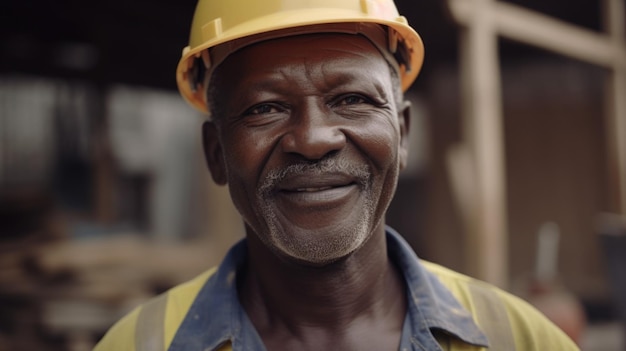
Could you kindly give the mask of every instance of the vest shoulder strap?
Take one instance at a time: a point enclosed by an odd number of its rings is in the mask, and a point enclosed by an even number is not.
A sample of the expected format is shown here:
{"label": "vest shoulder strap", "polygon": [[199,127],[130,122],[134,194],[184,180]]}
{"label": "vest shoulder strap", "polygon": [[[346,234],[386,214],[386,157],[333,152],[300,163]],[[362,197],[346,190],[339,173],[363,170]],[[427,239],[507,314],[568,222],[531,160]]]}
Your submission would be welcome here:
{"label": "vest shoulder strap", "polygon": [[141,309],[137,321],[135,332],[135,351],[165,351],[164,346],[164,336],[165,312],[167,304],[168,294],[162,294],[147,302]]}
{"label": "vest shoulder strap", "polygon": [[501,299],[495,291],[484,287],[479,284],[470,284],[471,296],[476,312],[478,324],[486,335],[489,341],[489,350],[505,351],[516,351],[514,338],[506,309]]}

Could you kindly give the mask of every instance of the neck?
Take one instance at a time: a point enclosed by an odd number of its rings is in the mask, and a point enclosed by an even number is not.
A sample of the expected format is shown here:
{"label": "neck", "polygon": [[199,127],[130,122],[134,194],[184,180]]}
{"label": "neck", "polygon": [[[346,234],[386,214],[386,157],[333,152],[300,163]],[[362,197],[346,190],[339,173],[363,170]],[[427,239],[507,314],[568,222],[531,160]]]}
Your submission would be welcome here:
{"label": "neck", "polygon": [[358,250],[346,258],[323,267],[310,267],[286,261],[277,257],[264,246],[253,233],[248,236],[249,256],[248,267],[241,281],[240,290],[240,298],[255,327],[262,332],[266,328],[279,328],[283,326],[297,334],[299,327],[319,328],[336,331],[345,330],[356,321],[376,321],[403,320],[405,311],[404,282],[388,258],[384,229],[382,225],[373,236]]}

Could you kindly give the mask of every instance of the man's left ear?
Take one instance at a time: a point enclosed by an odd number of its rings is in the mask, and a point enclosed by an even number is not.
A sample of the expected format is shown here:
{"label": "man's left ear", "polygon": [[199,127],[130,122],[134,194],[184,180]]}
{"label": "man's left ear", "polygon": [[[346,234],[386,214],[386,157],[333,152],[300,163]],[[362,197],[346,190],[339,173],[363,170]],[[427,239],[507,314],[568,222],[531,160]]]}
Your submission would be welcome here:
{"label": "man's left ear", "polygon": [[408,160],[409,140],[409,131],[411,116],[411,104],[409,100],[404,100],[401,105],[398,111],[398,115],[400,131],[399,156],[399,163],[400,169],[404,169],[407,165]]}

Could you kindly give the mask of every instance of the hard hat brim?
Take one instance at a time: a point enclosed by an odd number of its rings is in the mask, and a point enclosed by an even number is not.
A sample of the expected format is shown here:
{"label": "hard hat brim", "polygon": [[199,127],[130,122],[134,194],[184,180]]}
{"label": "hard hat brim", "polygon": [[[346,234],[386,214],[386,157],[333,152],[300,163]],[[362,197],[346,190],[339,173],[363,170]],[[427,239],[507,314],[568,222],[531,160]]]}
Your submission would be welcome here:
{"label": "hard hat brim", "polygon": [[406,91],[416,78],[422,66],[424,54],[423,44],[420,37],[407,23],[405,18],[400,16],[394,21],[382,19],[378,17],[356,16],[353,12],[347,13],[336,11],[331,14],[325,11],[310,9],[306,11],[284,11],[261,17],[224,30],[220,28],[221,24],[214,21],[208,25],[203,26],[202,33],[193,33],[190,41],[190,45],[183,50],[183,54],[177,68],[177,84],[182,96],[193,106],[203,113],[208,114],[203,86],[196,86],[191,73],[191,69],[198,58],[205,54],[204,61],[210,72],[218,63],[204,53],[208,49],[243,38],[250,37],[260,34],[259,28],[263,28],[263,37],[255,42],[300,34],[314,31],[305,31],[307,27],[315,26],[315,32],[335,32],[333,25],[339,23],[375,23],[392,29],[403,43],[408,53],[408,62],[400,73],[402,89]]}

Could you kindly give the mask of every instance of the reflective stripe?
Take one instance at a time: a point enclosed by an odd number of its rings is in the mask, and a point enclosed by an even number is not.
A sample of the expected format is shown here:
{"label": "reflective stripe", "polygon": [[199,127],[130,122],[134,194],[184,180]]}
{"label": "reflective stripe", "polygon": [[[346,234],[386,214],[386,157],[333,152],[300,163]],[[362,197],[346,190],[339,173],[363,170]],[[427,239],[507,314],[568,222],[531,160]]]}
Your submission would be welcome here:
{"label": "reflective stripe", "polygon": [[470,287],[472,298],[475,307],[479,325],[489,340],[489,350],[502,351],[515,351],[515,342],[509,321],[507,312],[499,296],[493,291],[479,285],[471,284]]}
{"label": "reflective stripe", "polygon": [[144,305],[140,311],[137,321],[135,333],[135,351],[164,351],[164,333],[165,311],[167,303],[168,294],[161,294]]}

